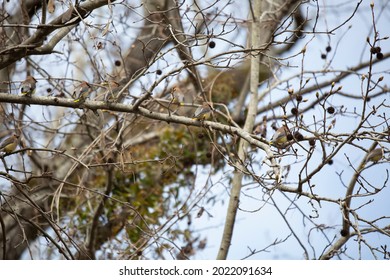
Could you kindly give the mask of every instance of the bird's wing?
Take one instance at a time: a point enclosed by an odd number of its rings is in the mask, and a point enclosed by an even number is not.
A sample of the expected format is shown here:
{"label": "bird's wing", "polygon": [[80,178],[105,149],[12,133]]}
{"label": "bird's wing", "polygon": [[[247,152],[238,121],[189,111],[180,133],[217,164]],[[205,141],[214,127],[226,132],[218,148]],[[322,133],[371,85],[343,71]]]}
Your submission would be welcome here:
{"label": "bird's wing", "polygon": [[8,138],[4,140],[0,145],[0,149],[2,149],[13,142],[15,140],[12,138]]}

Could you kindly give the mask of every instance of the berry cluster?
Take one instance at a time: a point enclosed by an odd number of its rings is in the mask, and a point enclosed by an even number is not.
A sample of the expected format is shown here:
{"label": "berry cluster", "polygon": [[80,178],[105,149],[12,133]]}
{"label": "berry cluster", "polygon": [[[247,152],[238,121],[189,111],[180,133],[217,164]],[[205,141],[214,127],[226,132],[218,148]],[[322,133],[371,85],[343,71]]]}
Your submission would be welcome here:
{"label": "berry cluster", "polygon": [[372,54],[376,54],[377,59],[383,59],[384,56],[382,52],[381,51],[381,47],[377,46],[379,47],[371,47],[371,52]]}

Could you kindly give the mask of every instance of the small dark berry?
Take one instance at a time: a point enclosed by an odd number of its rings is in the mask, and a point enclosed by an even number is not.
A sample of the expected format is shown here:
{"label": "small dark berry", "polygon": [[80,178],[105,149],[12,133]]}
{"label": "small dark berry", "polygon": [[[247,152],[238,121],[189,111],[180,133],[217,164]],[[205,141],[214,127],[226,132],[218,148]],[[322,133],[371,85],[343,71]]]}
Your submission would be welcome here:
{"label": "small dark berry", "polygon": [[321,54],[321,59],[326,59],[327,55],[326,57],[326,54]]}
{"label": "small dark berry", "polygon": [[158,69],[157,69],[156,73],[157,75],[161,75],[162,74],[162,70]]}
{"label": "small dark berry", "polygon": [[333,160],[331,158],[328,162],[329,165],[332,165],[333,164]]}
{"label": "small dark berry", "polygon": [[297,116],[299,112],[297,108],[295,108],[295,107],[291,109],[291,113],[296,116],[296,114]]}
{"label": "small dark berry", "polygon": [[301,102],[303,98],[302,95],[296,95],[296,100],[299,102]]}
{"label": "small dark berry", "polygon": [[115,66],[117,66],[117,67],[121,66],[121,61],[117,60],[115,62]]}
{"label": "small dark berry", "polygon": [[209,47],[212,48],[213,48],[217,45],[216,44],[214,41],[210,41],[209,43]]}
{"label": "small dark berry", "polygon": [[52,90],[51,88],[47,88],[46,90],[49,94]]}
{"label": "small dark berry", "polygon": [[378,52],[376,47],[371,47],[370,51],[372,54],[376,54]]}
{"label": "small dark berry", "polygon": [[377,53],[380,53],[381,51],[381,47],[377,46],[379,47],[376,47]]}
{"label": "small dark berry", "polygon": [[211,153],[209,152],[207,152],[206,155],[207,158],[211,158]]}
{"label": "small dark berry", "polygon": [[384,57],[383,53],[380,52],[376,54],[377,59],[379,59],[380,60],[384,58]]}
{"label": "small dark berry", "polygon": [[299,132],[298,131],[294,133],[294,138],[298,141],[302,141],[304,139],[303,135]]}
{"label": "small dark berry", "polygon": [[367,97],[366,100],[368,103],[371,99],[371,97]]}
{"label": "small dark berry", "polygon": [[288,141],[291,141],[293,139],[293,135],[291,134],[287,134],[286,138],[287,138]]}
{"label": "small dark berry", "polygon": [[348,231],[343,229],[343,230],[340,231],[341,236],[343,236],[344,237],[348,235]]}
{"label": "small dark berry", "polygon": [[328,113],[331,114],[335,113],[335,108],[333,107],[328,107],[327,110]]}
{"label": "small dark berry", "polygon": [[327,46],[326,48],[326,52],[328,52],[328,54],[331,50],[332,49],[331,46]]}
{"label": "small dark berry", "polygon": [[312,146],[316,145],[315,144],[315,139],[310,139],[309,141],[309,145]]}

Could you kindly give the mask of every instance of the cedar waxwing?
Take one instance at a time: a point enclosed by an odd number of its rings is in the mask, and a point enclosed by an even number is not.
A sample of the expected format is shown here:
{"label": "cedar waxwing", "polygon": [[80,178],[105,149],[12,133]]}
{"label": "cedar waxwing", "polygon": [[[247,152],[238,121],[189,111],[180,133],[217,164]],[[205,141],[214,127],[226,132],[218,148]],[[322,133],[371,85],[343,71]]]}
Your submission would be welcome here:
{"label": "cedar waxwing", "polygon": [[172,103],[178,104],[182,106],[185,102],[185,97],[183,93],[178,87],[174,87],[172,90],[172,94],[173,98]]}
{"label": "cedar waxwing", "polygon": [[20,94],[24,96],[30,96],[34,94],[35,92],[36,86],[36,82],[37,82],[35,78],[31,76],[27,76],[26,80],[21,83],[20,88]]}
{"label": "cedar waxwing", "polygon": [[2,141],[2,142],[0,145],[0,152],[3,152],[7,154],[12,152],[16,149],[18,142],[19,135],[14,134],[10,137],[9,137]]}
{"label": "cedar waxwing", "polygon": [[260,124],[256,126],[252,133],[256,135],[259,135],[259,133],[261,137],[265,138],[267,133],[267,129],[266,125]]}
{"label": "cedar waxwing", "polygon": [[74,89],[73,96],[75,98],[74,102],[79,103],[81,103],[85,101],[91,91],[91,87],[88,83],[84,81]]}
{"label": "cedar waxwing", "polygon": [[368,155],[366,159],[366,163],[367,162],[371,161],[375,163],[382,159],[384,154],[384,152],[382,148],[377,148],[373,150],[368,154]]}
{"label": "cedar waxwing", "polygon": [[203,102],[203,104],[198,107],[194,113],[193,118],[193,119],[204,120],[209,118],[211,114],[212,110],[211,106],[207,102]]}
{"label": "cedar waxwing", "polygon": [[102,85],[106,87],[106,91],[105,93],[104,100],[107,102],[116,102],[117,96],[116,94],[121,90],[119,83],[114,80],[111,80],[107,82],[103,82]]}
{"label": "cedar waxwing", "polygon": [[262,128],[261,125],[257,125],[253,131],[252,133],[256,135],[260,134],[262,132]]}
{"label": "cedar waxwing", "polygon": [[284,124],[283,126],[278,129],[277,129],[270,142],[270,145],[281,146],[282,146],[289,141],[287,137],[290,133],[288,129]]}

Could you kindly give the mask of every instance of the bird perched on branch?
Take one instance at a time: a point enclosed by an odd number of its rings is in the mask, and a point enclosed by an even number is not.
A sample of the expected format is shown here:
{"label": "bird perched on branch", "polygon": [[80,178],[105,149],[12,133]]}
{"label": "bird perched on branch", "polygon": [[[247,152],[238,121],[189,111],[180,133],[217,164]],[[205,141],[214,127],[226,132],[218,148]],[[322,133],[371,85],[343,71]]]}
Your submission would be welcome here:
{"label": "bird perched on branch", "polygon": [[177,104],[181,106],[184,105],[185,101],[185,97],[183,92],[181,91],[179,87],[174,87],[171,93],[173,97],[172,102],[173,103]]}
{"label": "bird perched on branch", "polygon": [[73,96],[75,98],[74,102],[78,103],[82,103],[85,102],[86,99],[92,90],[90,84],[84,81],[80,84],[74,89]]}
{"label": "bird perched on branch", "polygon": [[20,88],[20,94],[24,96],[31,96],[35,93],[36,85],[37,80],[32,76],[27,76],[27,78],[21,83]]}
{"label": "bird perched on branch", "polygon": [[13,134],[13,135],[7,138],[1,142],[0,147],[0,152],[4,152],[6,154],[13,152],[16,148],[18,144],[19,135],[15,134]]}
{"label": "bird perched on branch", "polygon": [[373,150],[367,155],[366,162],[370,162],[369,161],[376,163],[383,158],[384,153],[383,148],[377,148]]}
{"label": "bird perched on branch", "polygon": [[107,102],[116,102],[118,97],[117,94],[120,90],[121,89],[119,83],[114,80],[111,80],[107,82],[106,81],[101,84],[102,86],[106,87],[106,91],[104,96],[104,100]]}
{"label": "bird perched on branch", "polygon": [[287,126],[284,125],[277,129],[270,142],[270,145],[278,146],[278,147],[282,146],[288,142],[289,141],[288,136],[290,134],[289,130]]}
{"label": "bird perched on branch", "polygon": [[198,107],[194,113],[193,118],[193,119],[204,120],[209,118],[213,110],[213,109],[209,103],[207,102],[203,102],[203,104]]}

